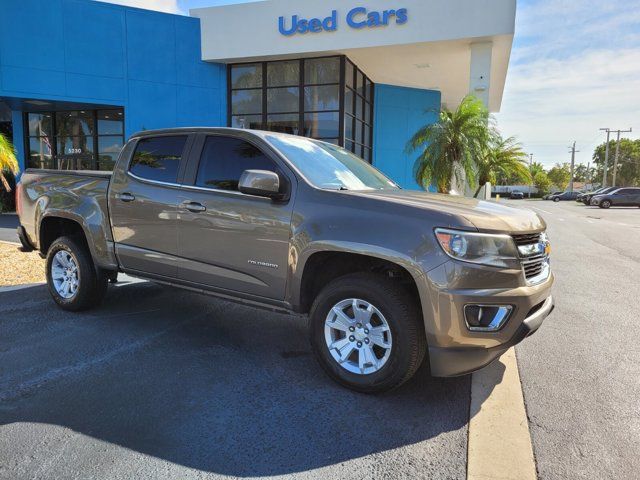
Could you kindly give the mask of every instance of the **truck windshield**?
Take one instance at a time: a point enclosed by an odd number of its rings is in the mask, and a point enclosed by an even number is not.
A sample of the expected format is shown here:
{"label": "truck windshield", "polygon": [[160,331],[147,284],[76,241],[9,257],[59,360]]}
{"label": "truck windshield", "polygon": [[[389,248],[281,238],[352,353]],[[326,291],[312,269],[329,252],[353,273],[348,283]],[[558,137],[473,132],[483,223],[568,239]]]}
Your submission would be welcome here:
{"label": "truck windshield", "polygon": [[268,135],[267,139],[275,147],[315,186],[322,189],[343,190],[369,190],[400,189],[397,185],[376,169],[358,157],[344,149],[333,145],[300,137]]}

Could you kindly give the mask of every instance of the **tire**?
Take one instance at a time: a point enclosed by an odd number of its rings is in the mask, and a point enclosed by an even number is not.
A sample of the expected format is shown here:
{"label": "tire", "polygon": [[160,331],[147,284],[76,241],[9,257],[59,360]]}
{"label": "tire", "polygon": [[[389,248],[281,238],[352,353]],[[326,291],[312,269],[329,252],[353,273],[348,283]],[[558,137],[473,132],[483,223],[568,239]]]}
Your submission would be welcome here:
{"label": "tire", "polygon": [[[334,381],[350,389],[363,393],[377,393],[391,390],[401,385],[412,377],[423,362],[426,352],[426,340],[420,310],[413,299],[399,283],[381,275],[366,273],[358,273],[339,278],[329,283],[316,298],[312,307],[309,320],[311,346],[322,368]],[[346,302],[347,317],[354,317],[352,303],[353,298],[362,303],[357,306],[362,315],[368,315],[363,309],[367,302],[376,310],[361,328],[357,328],[358,323],[354,321],[349,328],[356,328],[352,336],[346,328],[341,342],[348,342],[351,336],[356,339],[344,349],[352,354],[342,364],[333,356],[338,354],[338,350],[328,348],[334,333],[342,335],[341,331],[328,327],[330,313],[336,318],[334,307]],[[389,349],[382,349],[374,338],[373,329],[384,329],[384,321],[388,327],[388,333],[383,334],[385,345],[390,340]],[[366,350],[365,358],[373,352],[380,367],[376,369],[373,362],[364,363],[366,370],[362,372],[358,362]]]}
{"label": "tire", "polygon": [[599,207],[603,209],[609,209],[611,206],[611,201],[607,200],[603,200],[605,201],[600,202]]}
{"label": "tire", "polygon": [[556,197],[554,198],[553,199],[554,202],[559,202],[560,200],[560,199]]}
{"label": "tire", "polygon": [[[67,311],[80,311],[92,308],[99,305],[106,294],[108,278],[106,274],[95,267],[90,253],[81,240],[75,237],[60,237],[52,243],[48,251],[46,261],[46,275],[49,292],[58,306]],[[75,286],[66,291],[60,284],[60,277],[54,278],[54,274],[64,272]],[[61,260],[66,258],[68,268]]]}

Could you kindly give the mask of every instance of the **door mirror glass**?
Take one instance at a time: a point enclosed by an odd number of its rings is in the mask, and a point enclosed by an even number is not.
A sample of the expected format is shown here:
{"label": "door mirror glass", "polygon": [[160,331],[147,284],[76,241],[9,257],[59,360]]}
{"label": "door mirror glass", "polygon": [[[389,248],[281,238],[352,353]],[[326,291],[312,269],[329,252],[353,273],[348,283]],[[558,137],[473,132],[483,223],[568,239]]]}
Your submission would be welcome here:
{"label": "door mirror glass", "polygon": [[245,170],[239,180],[239,191],[246,194],[271,198],[276,198],[281,196],[280,191],[280,181],[279,177],[275,172],[264,170]]}

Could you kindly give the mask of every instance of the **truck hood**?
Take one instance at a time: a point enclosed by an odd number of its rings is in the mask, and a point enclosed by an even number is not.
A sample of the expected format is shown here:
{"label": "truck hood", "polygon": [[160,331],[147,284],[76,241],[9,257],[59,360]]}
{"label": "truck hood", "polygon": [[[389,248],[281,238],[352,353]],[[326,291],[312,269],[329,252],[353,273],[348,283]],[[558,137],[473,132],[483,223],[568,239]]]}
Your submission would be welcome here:
{"label": "truck hood", "polygon": [[527,208],[518,208],[494,202],[484,201],[472,198],[440,194],[436,194],[420,191],[398,190],[379,190],[377,191],[361,191],[348,193],[362,197],[372,198],[406,206],[437,212],[457,218],[461,226],[470,223],[480,231],[516,234],[542,231],[546,229],[546,223],[538,214]]}

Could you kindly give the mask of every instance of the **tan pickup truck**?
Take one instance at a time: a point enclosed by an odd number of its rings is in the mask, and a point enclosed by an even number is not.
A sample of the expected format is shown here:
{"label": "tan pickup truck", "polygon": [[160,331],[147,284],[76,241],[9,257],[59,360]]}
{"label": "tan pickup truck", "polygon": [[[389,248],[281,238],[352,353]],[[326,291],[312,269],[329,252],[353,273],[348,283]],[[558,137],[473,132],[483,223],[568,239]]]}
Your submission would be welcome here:
{"label": "tan pickup truck", "polygon": [[370,165],[337,146],[309,139],[272,133],[227,129],[175,129],[135,134],[123,149],[113,173],[27,170],[18,186],[19,235],[26,250],[38,249],[46,259],[48,287],[55,302],[64,309],[79,310],[98,305],[118,272],[263,308],[308,315],[311,343],[321,366],[335,381],[355,390],[368,393],[392,389],[409,379],[425,360],[434,376],[462,375],[481,368],[538,329],[553,308],[549,259],[550,249],[543,220],[531,211],[473,199],[403,190]]}

